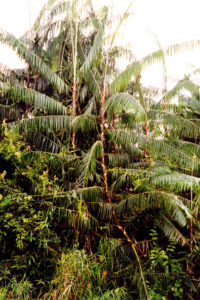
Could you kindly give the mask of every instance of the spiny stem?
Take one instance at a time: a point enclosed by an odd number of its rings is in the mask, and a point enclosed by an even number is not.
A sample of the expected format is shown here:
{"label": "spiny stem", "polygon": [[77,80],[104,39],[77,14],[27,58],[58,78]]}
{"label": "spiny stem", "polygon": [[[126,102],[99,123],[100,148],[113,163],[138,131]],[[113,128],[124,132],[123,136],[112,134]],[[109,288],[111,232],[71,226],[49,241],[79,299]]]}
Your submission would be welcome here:
{"label": "spiny stem", "polygon": [[129,236],[124,228],[120,225],[119,224],[118,220],[115,214],[114,213],[114,217],[118,225],[117,226],[123,234],[125,237],[127,241],[128,242],[130,243],[137,260],[139,267],[141,277],[142,281],[142,282],[144,289],[146,300],[150,300],[147,288],[145,281],[144,275],[140,261],[136,248],[136,239],[134,243]]}

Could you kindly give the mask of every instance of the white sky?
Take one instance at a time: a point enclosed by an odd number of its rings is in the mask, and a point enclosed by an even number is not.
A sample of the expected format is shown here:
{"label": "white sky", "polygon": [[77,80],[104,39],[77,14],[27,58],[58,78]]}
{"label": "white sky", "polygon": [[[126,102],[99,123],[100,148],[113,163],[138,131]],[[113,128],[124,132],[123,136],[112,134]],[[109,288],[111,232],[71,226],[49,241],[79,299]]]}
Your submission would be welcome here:
{"label": "white sky", "polygon": [[[149,32],[148,27],[154,33],[163,47],[176,43],[194,39],[200,39],[200,19],[199,15],[200,9],[200,0],[134,0],[131,11],[134,12],[127,25],[123,27],[122,43],[125,45],[129,44],[138,59],[157,49],[156,48],[155,42]],[[46,0],[0,0],[0,26],[18,37],[22,35],[25,31],[29,30],[36,17]],[[168,87],[174,85],[176,79],[179,79],[192,70],[200,66],[200,47],[192,52],[176,56],[167,60]],[[148,85],[162,87],[162,67],[158,65],[152,68],[149,68],[144,72],[142,80],[144,85]],[[21,66],[12,51],[5,47],[0,45],[0,61],[10,67],[15,68]],[[124,11],[130,2],[130,0],[114,0],[114,9],[118,12]],[[112,2],[112,0],[94,0],[94,4],[98,7]]]}

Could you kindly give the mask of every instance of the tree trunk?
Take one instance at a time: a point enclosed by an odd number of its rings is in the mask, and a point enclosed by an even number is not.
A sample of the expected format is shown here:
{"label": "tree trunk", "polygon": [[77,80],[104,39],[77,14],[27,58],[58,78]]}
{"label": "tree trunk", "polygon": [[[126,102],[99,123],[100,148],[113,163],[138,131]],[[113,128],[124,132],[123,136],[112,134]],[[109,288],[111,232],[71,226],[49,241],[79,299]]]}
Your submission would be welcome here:
{"label": "tree trunk", "polygon": [[[103,171],[103,176],[105,188],[105,192],[108,203],[109,202],[111,201],[109,193],[108,183],[107,174],[106,166],[105,161],[105,155],[104,151],[105,143],[105,112],[101,112],[100,117],[100,139],[102,143],[102,152],[101,163]],[[105,88],[102,94],[101,103],[101,109],[105,102]]]}

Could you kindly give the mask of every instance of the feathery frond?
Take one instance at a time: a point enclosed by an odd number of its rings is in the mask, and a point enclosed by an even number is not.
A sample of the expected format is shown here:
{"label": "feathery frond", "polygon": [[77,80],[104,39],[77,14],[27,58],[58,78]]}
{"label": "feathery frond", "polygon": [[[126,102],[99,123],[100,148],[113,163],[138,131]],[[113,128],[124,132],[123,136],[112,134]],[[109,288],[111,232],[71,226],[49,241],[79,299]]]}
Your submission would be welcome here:
{"label": "feathery frond", "polygon": [[191,188],[198,187],[200,183],[200,178],[184,174],[178,173],[173,173],[169,174],[160,176],[154,176],[150,179],[150,183],[158,188],[160,187],[165,188],[169,190],[173,190],[182,192],[183,191],[187,191],[191,189]]}
{"label": "feathery frond", "polygon": [[106,111],[107,115],[109,121],[111,121],[113,116],[113,113],[117,114],[117,115],[123,112],[126,112],[133,111],[135,115],[135,118],[139,120],[144,120],[146,119],[146,115],[144,110],[143,108],[137,99],[131,95],[127,93],[116,93],[108,99],[105,103],[103,107],[103,111]]}
{"label": "feathery frond", "polygon": [[161,229],[167,237],[171,240],[176,243],[178,243],[182,246],[183,246],[189,243],[187,242],[186,238],[183,235],[167,217],[162,213],[160,213],[158,218],[156,221],[156,223]]}
{"label": "feathery frond", "polygon": [[74,118],[73,116],[67,116],[54,115],[50,116],[47,116],[35,117],[31,119],[26,119],[15,122],[8,123],[8,127],[12,128],[15,127],[19,128],[20,131],[26,131],[30,129],[34,129],[36,131],[46,132],[49,131],[60,131],[58,130],[68,131],[70,130],[70,126]]}
{"label": "feathery frond", "polygon": [[188,51],[200,45],[200,40],[191,40],[193,41],[189,41],[173,45],[163,49],[160,49],[156,51],[151,54],[146,56],[140,60],[132,63],[121,73],[114,79],[110,86],[110,90],[114,93],[125,90],[128,83],[131,79],[133,76],[137,76],[142,68],[144,68],[153,64],[159,62],[163,59],[163,55],[167,56],[181,52],[188,50],[186,51]]}
{"label": "feathery frond", "polygon": [[34,70],[36,70],[44,77],[54,86],[59,90],[57,91],[68,93],[68,87],[66,83],[56,74],[37,56],[30,50],[19,40],[16,38],[10,33],[9,33],[2,29],[0,29],[0,41],[5,44],[12,48],[12,49],[16,51],[20,58],[24,59]]}
{"label": "feathery frond", "polygon": [[19,85],[9,85],[4,83],[0,83],[0,91],[3,97],[4,96],[9,96],[11,99],[23,101],[30,104],[30,105],[34,105],[37,107],[44,109],[50,113],[53,114],[57,114],[66,115],[67,111],[63,104],[45,95],[34,90],[23,87]]}
{"label": "feathery frond", "polygon": [[89,179],[90,174],[95,174],[96,168],[96,161],[102,154],[102,146],[103,148],[101,141],[96,141],[94,144],[83,159],[81,165],[80,171],[80,175],[78,181],[83,187],[87,186]]}

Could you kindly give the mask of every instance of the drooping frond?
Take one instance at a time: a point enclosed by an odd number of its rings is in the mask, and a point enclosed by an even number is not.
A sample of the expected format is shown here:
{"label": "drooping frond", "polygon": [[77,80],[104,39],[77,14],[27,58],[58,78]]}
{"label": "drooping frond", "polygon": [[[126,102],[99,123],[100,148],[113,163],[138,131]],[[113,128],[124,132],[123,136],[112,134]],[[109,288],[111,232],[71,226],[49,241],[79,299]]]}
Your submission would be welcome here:
{"label": "drooping frond", "polygon": [[183,213],[183,212],[188,216],[186,217],[191,217],[190,213],[187,207],[187,206],[184,205],[179,197],[171,193],[166,193],[168,192],[153,190],[155,191],[146,192],[137,194],[130,196],[126,199],[119,203],[116,208],[116,211],[118,215],[122,215],[125,213],[129,214],[134,213],[134,209],[138,209],[141,211],[148,209],[158,209],[166,211],[169,215],[173,217],[181,226],[185,226],[186,224],[186,219]]}
{"label": "drooping frond", "polygon": [[36,70],[44,77],[61,92],[62,91],[67,93],[68,91],[68,87],[66,83],[48,67],[43,61],[24,45],[21,41],[16,38],[11,34],[2,29],[0,29],[0,41],[5,44],[12,48],[12,49],[16,51],[20,58],[24,59],[34,70]]}
{"label": "drooping frond", "polygon": [[[93,95],[94,96],[98,99],[99,98],[100,100],[101,96],[101,90],[100,86],[99,81],[102,81],[99,79],[102,79],[102,75],[98,72],[97,68],[93,67],[94,68],[88,69],[88,72],[84,74],[84,78],[87,84],[89,89]],[[80,51],[80,57],[81,57],[83,62],[85,61],[86,57],[84,53],[84,50],[80,42],[78,40],[78,47]]]}
{"label": "drooping frond", "polygon": [[14,108],[12,107],[14,106],[1,105],[0,103],[0,117],[1,121],[3,119],[7,119],[9,121],[18,120],[20,118],[20,114],[18,110]]}
{"label": "drooping frond", "polygon": [[76,117],[75,117],[71,124],[72,129],[76,132],[80,131],[81,132],[83,133],[93,131],[97,129],[97,119],[95,115],[83,114],[84,115],[80,115]]}
{"label": "drooping frond", "polygon": [[81,164],[79,180],[78,181],[83,187],[87,186],[90,174],[95,174],[96,168],[96,161],[102,154],[102,146],[103,148],[101,141],[96,141],[94,144],[83,159]]}
{"label": "drooping frond", "polygon": [[111,220],[111,219],[113,215],[113,207],[110,203],[106,203],[102,202],[103,203],[98,203],[98,208],[97,219],[103,220],[107,219],[105,220]]}
{"label": "drooping frond", "polygon": [[[200,165],[200,160],[196,157],[194,157],[174,146],[165,141],[151,137],[149,137],[146,142],[148,143],[148,148],[151,152],[152,156],[154,152],[157,156],[167,159],[173,163],[176,162],[177,166],[184,169],[191,170],[198,170]],[[143,141],[143,148],[145,143]]]}
{"label": "drooping frond", "polygon": [[125,154],[117,153],[109,153],[106,155],[108,158],[109,166],[112,167],[121,167],[119,166],[123,167],[128,166],[130,163],[130,159],[129,155]]}
{"label": "drooping frond", "polygon": [[167,237],[171,240],[176,243],[178,243],[183,246],[187,244],[188,243],[186,239],[183,235],[175,226],[169,219],[169,218],[164,215],[164,213],[160,213],[158,219],[157,217],[156,223],[161,229]]}
{"label": "drooping frond", "polygon": [[146,119],[146,115],[144,110],[143,108],[137,99],[131,95],[127,93],[116,93],[108,99],[105,103],[103,107],[103,111],[106,111],[107,115],[109,121],[111,121],[113,116],[113,113],[117,114],[117,115],[123,112],[127,112],[131,111],[134,112],[135,118],[140,120],[144,120]]}
{"label": "drooping frond", "polygon": [[41,23],[42,19],[45,15],[47,10],[48,11],[53,6],[56,1],[59,1],[57,0],[48,0],[43,6],[39,13],[39,14],[33,25],[32,29],[33,31],[37,31],[37,30]]}
{"label": "drooping frond", "polygon": [[114,40],[115,42],[115,38],[119,31],[119,29],[122,25],[126,19],[127,19],[130,14],[129,11],[134,1],[135,0],[132,0],[129,4],[128,6],[121,17],[120,18],[118,23],[112,35],[111,41],[111,45],[112,47]]}
{"label": "drooping frond", "polygon": [[[101,202],[101,199],[103,195],[103,188],[99,186],[93,186],[91,187],[87,187],[75,189],[72,190],[59,192],[53,193],[46,195],[47,196],[45,197],[58,199],[63,198],[69,198],[74,196],[79,197],[84,197],[84,200],[89,203],[91,204]],[[76,159],[76,157],[73,158]]]}
{"label": "drooping frond", "polygon": [[57,153],[57,154],[63,151],[63,149],[62,144],[60,140],[54,133],[50,132],[45,132],[45,134],[42,134],[42,132],[36,132],[33,130],[32,132],[30,131],[24,134],[24,136],[27,142],[33,143],[33,144],[35,148],[40,150],[41,151],[53,153]]}
{"label": "drooping frond", "polygon": [[190,142],[181,140],[173,139],[174,140],[170,140],[170,143],[174,144],[176,147],[192,156],[195,156],[199,157],[200,155],[200,145]]}
{"label": "drooping frond", "polygon": [[200,183],[200,178],[184,174],[178,173],[172,173],[170,174],[158,176],[154,176],[150,179],[150,183],[154,186],[158,188],[162,187],[162,188],[170,190],[181,191],[187,191],[191,189],[191,188],[198,187]]}
{"label": "drooping frond", "polygon": [[[58,41],[58,38],[56,36],[56,32],[62,28],[66,23],[66,21],[63,21],[57,20],[51,23],[48,23],[44,26],[42,27],[42,31],[39,42],[40,42],[40,45],[45,45],[49,40],[52,36],[55,36],[55,39],[51,42],[50,46],[52,49],[51,45],[55,43],[55,40]],[[50,52],[53,53],[53,51]]]}
{"label": "drooping frond", "polygon": [[136,169],[130,169],[118,168],[120,169],[113,168],[115,169],[110,169],[109,168],[108,173],[112,178],[112,180],[116,180],[112,183],[111,189],[112,191],[120,189],[124,189],[125,187],[129,187],[134,188],[137,186],[137,178],[140,173],[140,171]]}
{"label": "drooping frond", "polygon": [[192,92],[199,92],[199,88],[195,83],[191,81],[189,77],[185,77],[185,78],[179,81],[172,90],[169,91],[163,96],[167,99],[165,100],[169,100],[176,96],[180,90],[181,91],[183,88],[185,89]]}
{"label": "drooping frond", "polygon": [[36,131],[46,132],[47,131],[56,131],[60,130],[69,131],[71,123],[75,117],[71,116],[67,116],[53,115],[54,116],[49,116],[33,117],[35,118],[21,120],[16,122],[12,122],[7,125],[11,128],[15,127],[19,128],[21,131],[25,131],[29,129],[33,129]]}
{"label": "drooping frond", "polygon": [[193,138],[199,137],[200,133],[200,127],[193,122],[187,119],[172,113],[162,111],[154,110],[150,110],[147,114],[149,120],[152,120],[158,122],[162,122],[164,126],[166,125],[173,130],[171,131],[174,132],[182,136]]}
{"label": "drooping frond", "polygon": [[97,110],[97,104],[95,98],[96,97],[92,97],[88,102],[84,109],[84,114],[90,114],[94,113],[96,116]]}
{"label": "drooping frond", "polygon": [[30,105],[34,105],[37,107],[44,109],[50,113],[53,114],[57,114],[66,115],[67,111],[63,104],[43,94],[31,89],[26,88],[22,86],[16,85],[9,85],[4,83],[0,83],[0,91],[3,97],[4,96],[9,96],[11,99],[23,101],[30,104]]}
{"label": "drooping frond", "polygon": [[188,109],[188,108],[192,110],[195,113],[199,113],[200,115],[200,101],[192,98],[179,97],[178,103],[182,105],[183,106]]}
{"label": "drooping frond", "polygon": [[78,211],[71,209],[70,209],[63,207],[54,207],[54,212],[56,212],[58,216],[59,221],[63,221],[68,228],[82,230],[88,230],[95,229],[97,226],[97,221],[92,215],[85,211]]}
{"label": "drooping frond", "polygon": [[109,130],[109,134],[112,140],[125,147],[129,147],[129,144],[134,144],[138,143],[138,149],[145,149],[146,145],[148,145],[148,151],[150,151],[151,155],[156,155],[172,161],[173,162],[177,162],[179,166],[185,168],[189,169],[198,170],[199,169],[200,161],[196,158],[193,157],[181,150],[177,147],[168,143],[164,140],[155,138],[151,136],[147,136],[141,133],[129,130],[124,129],[112,129],[114,130]]}
{"label": "drooping frond", "polygon": [[156,51],[151,54],[146,56],[140,60],[132,63],[121,73],[117,76],[111,84],[110,87],[111,92],[114,93],[124,90],[125,90],[128,83],[131,79],[133,76],[137,76],[141,70],[142,67],[142,69],[153,64],[161,61],[163,57],[164,56],[162,55],[167,56],[181,52],[188,50],[190,50],[200,45],[200,40],[191,40],[193,41],[189,41],[173,45],[163,49],[160,49]]}
{"label": "drooping frond", "polygon": [[80,70],[85,74],[87,73],[98,54],[102,48],[103,46],[103,39],[107,17],[106,19],[107,14],[106,13],[104,20],[103,19],[102,24],[99,28],[97,33],[93,44],[91,48],[90,49],[89,53],[85,60],[83,65],[82,66]]}
{"label": "drooping frond", "polygon": [[42,151],[29,151],[27,152],[23,152],[20,158],[24,160],[22,161],[26,161],[30,163],[35,161],[37,160],[48,159],[49,165],[52,167],[63,167],[64,163],[68,162],[75,159],[76,158],[72,155],[60,154],[51,153]]}

